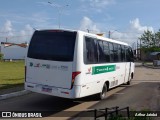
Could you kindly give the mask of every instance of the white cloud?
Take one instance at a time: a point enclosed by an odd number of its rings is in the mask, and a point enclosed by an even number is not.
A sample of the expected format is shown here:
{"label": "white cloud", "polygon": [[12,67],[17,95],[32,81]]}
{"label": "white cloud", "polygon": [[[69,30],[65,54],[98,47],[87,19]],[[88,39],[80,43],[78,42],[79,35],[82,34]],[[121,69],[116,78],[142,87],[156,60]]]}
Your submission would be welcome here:
{"label": "white cloud", "polygon": [[85,16],[85,18],[84,16],[81,22],[80,27],[79,29],[85,31],[87,31],[87,29],[91,32],[95,33],[96,31],[96,33],[100,32],[100,30],[97,26],[96,23],[95,23],[89,18]]}
{"label": "white cloud", "polygon": [[138,40],[139,37],[143,34],[145,30],[149,30],[153,32],[154,32],[154,31],[153,27],[149,26],[141,25],[139,18],[135,18],[137,19],[134,19],[129,22],[130,26],[125,32],[123,31],[118,31],[120,30],[116,31],[112,30],[111,33],[111,38],[121,41],[125,42],[129,44],[133,47],[136,48],[136,44]]}
{"label": "white cloud", "polygon": [[25,26],[24,30],[21,30],[20,33],[21,36],[24,36],[22,41],[20,42],[29,42],[30,39],[32,34],[33,34],[33,30],[34,31],[30,24],[29,24],[25,25]]}
{"label": "white cloud", "polygon": [[13,23],[21,25],[23,25],[21,24],[25,25],[29,23],[30,24],[35,28],[39,29],[42,28],[55,27],[54,25],[53,27],[53,23],[57,25],[56,28],[57,26],[58,27],[57,23],[58,19],[58,14],[54,15],[51,17],[47,14],[49,13],[43,12],[38,12],[34,13],[35,12],[31,13],[30,17],[28,17],[28,15],[23,14],[5,13],[7,14],[3,13],[0,13],[0,17],[7,18],[11,20],[12,20],[12,25]]}
{"label": "white cloud", "polygon": [[4,24],[2,28],[0,28],[0,38],[1,36],[0,42],[5,42],[7,39],[7,42],[11,42],[18,43],[27,42],[29,41],[34,30],[33,29],[30,24],[25,25],[23,30],[19,31],[18,32],[15,28],[14,30],[14,27],[11,21],[9,20],[7,20]]}
{"label": "white cloud", "polygon": [[[145,30],[149,30],[153,32],[154,32],[154,31],[153,27],[144,25],[141,25],[141,23],[139,19],[140,18],[136,18],[130,21],[129,22],[129,27],[125,30],[122,31],[115,28],[112,30],[110,30],[111,34],[110,35],[111,38],[119,41],[125,42],[132,46],[132,47],[136,48],[136,44],[139,40],[138,38],[143,34]],[[108,31],[107,33],[105,29],[104,31],[104,25],[100,23],[96,23],[94,22],[89,18],[85,16],[81,21],[80,28],[80,30],[87,31],[88,28],[91,31],[89,32],[98,33],[105,33],[104,37],[105,36],[108,37]]]}
{"label": "white cloud", "polygon": [[11,31],[12,31],[12,25],[11,21],[7,20],[4,26],[4,31],[8,31],[6,32]]}
{"label": "white cloud", "polygon": [[112,0],[89,0],[90,2],[90,4],[92,7],[103,8],[110,4],[112,4],[116,1]]}
{"label": "white cloud", "polygon": [[25,25],[25,29],[21,31],[21,34],[24,35],[28,35],[32,34],[34,30],[33,29],[30,24],[26,24],[28,25]]}
{"label": "white cloud", "polygon": [[[102,9],[106,8],[108,5],[116,3],[115,2],[115,0],[81,0],[81,2],[83,2],[82,8],[85,8],[85,10],[92,11],[93,13],[93,10],[97,12],[102,12]],[[83,11],[84,11],[84,9],[80,9]]]}
{"label": "white cloud", "polygon": [[5,33],[2,34],[7,34],[7,36],[12,36],[13,34],[13,28],[12,24],[10,20],[7,20],[1,30],[1,31]]}
{"label": "white cloud", "polygon": [[142,26],[140,23],[139,18],[137,18],[131,21],[130,22],[131,27],[134,31],[135,30],[139,32],[143,32],[147,30],[149,30],[153,32],[153,30],[154,32],[153,27],[147,26]]}
{"label": "white cloud", "polygon": [[50,4],[47,2],[36,2],[38,5],[43,6],[48,6]]}

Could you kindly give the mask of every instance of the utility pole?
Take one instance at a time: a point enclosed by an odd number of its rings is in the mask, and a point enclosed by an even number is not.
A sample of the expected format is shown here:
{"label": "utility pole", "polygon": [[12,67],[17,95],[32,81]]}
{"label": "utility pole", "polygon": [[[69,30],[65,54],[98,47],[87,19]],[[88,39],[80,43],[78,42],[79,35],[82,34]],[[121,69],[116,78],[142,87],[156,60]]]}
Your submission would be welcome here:
{"label": "utility pole", "polygon": [[136,58],[139,58],[139,53],[138,48],[139,44],[138,46],[138,41],[137,39],[137,43],[136,54]]}
{"label": "utility pole", "polygon": [[110,30],[108,34],[109,36],[108,35],[109,39],[111,37],[111,33]]}
{"label": "utility pole", "polygon": [[[58,22],[59,30],[61,25],[60,16],[61,18],[62,11],[64,7],[68,7],[70,5],[66,4],[68,5],[60,6],[54,6],[58,8]],[[54,5],[52,2],[48,2],[49,5],[50,3],[51,7],[55,7],[51,5]]]}
{"label": "utility pole", "polygon": [[108,38],[111,38],[111,34],[115,32],[116,31],[118,30],[113,30],[111,33],[110,29],[108,33]]}
{"label": "utility pole", "polygon": [[140,61],[142,59],[141,54],[142,56],[141,44],[141,38],[140,41]]}

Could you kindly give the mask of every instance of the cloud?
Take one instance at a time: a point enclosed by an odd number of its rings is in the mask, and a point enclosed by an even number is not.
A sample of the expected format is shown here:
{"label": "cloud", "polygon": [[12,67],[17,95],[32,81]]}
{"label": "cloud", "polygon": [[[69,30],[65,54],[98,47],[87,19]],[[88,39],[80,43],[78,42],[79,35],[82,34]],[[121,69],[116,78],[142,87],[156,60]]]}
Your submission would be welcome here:
{"label": "cloud", "polygon": [[32,34],[34,30],[33,29],[30,24],[26,24],[28,25],[25,25],[25,30],[23,30],[27,33],[25,34]]}
{"label": "cloud", "polygon": [[115,3],[115,1],[113,0],[89,0],[90,2],[90,6],[100,8],[105,8],[107,5]]}
{"label": "cloud", "polygon": [[24,30],[21,30],[20,33],[21,36],[24,36],[22,41],[20,42],[29,42],[30,38],[31,40],[31,35],[32,35],[34,31],[30,24],[29,24],[25,25],[25,26]]}
{"label": "cloud", "polygon": [[2,28],[0,28],[0,38],[1,36],[0,42],[5,42],[7,39],[7,42],[12,42],[17,43],[28,42],[30,40],[31,36],[32,35],[34,30],[33,29],[30,24],[26,24],[23,29],[24,30],[18,31],[15,29],[14,28],[14,27],[11,21],[9,20],[7,20],[4,24]]}
{"label": "cloud", "polygon": [[36,2],[38,5],[43,6],[48,6],[50,4],[47,2]]}
{"label": "cloud", "polygon": [[145,30],[149,30],[153,32],[154,32],[154,31],[153,27],[149,26],[141,25],[139,18],[136,18],[132,20],[129,22],[129,26],[130,25],[128,29],[124,32],[117,30],[119,31],[111,30],[111,38],[124,42],[125,42],[129,44],[133,47],[135,48],[136,47],[136,43],[137,43],[139,37],[143,34]]}
{"label": "cloud", "polygon": [[[82,8],[85,8],[86,10],[93,11],[93,10],[97,12],[102,12],[102,9],[106,8],[108,5],[116,3],[115,2],[115,0],[81,0],[81,2],[83,2]],[[84,9],[81,10],[84,11]]]}
{"label": "cloud", "polygon": [[7,34],[7,36],[12,36],[13,34],[13,28],[12,24],[10,20],[7,20],[1,30],[3,33],[3,34]]}
{"label": "cloud", "polygon": [[82,20],[81,21],[80,28],[78,29],[85,31],[87,31],[87,29],[91,31],[89,32],[94,32],[92,33],[97,32],[97,33],[101,31],[100,30],[97,26],[96,23],[95,23],[89,18],[85,16],[85,18],[84,16]]}
{"label": "cloud", "polygon": [[2,13],[2,15],[0,11],[0,17],[3,17],[4,19],[8,18],[8,19],[12,20],[12,25],[13,23],[21,25],[21,27],[22,27],[27,24],[29,24],[33,26],[33,27],[38,29],[43,28],[54,27],[56,26],[53,26],[53,23],[56,23],[57,26],[56,27],[58,26],[57,23],[58,19],[58,15],[55,16],[57,17],[50,17],[48,13],[46,12],[41,12],[31,13],[31,15],[28,15],[31,17],[27,17],[29,16],[25,14],[21,14],[7,13]]}
{"label": "cloud", "polygon": [[139,18],[137,18],[131,21],[130,22],[131,28],[136,31],[141,32],[145,32],[143,31],[149,30],[153,32],[153,30],[154,32],[153,27],[147,26],[142,26],[140,23]]}
{"label": "cloud", "polygon": [[[136,18],[130,21],[129,22],[129,26],[125,31],[121,31],[115,28],[115,29],[109,31],[111,32],[110,37],[113,39],[120,41],[125,42],[132,46],[134,48],[136,48],[136,44],[139,39],[138,38],[143,34],[145,30],[149,30],[153,32],[154,32],[154,31],[153,27],[144,25],[141,25],[141,23],[139,19],[140,18]],[[104,36],[107,37],[108,37],[108,31],[107,33],[105,29],[104,31],[104,26],[103,24],[94,22],[89,18],[85,16],[81,21],[80,27],[79,29],[84,31],[88,31],[86,30],[89,29],[91,33],[105,33]]]}
{"label": "cloud", "polygon": [[6,32],[11,31],[12,31],[12,25],[11,21],[7,20],[4,26],[4,31],[8,31]]}

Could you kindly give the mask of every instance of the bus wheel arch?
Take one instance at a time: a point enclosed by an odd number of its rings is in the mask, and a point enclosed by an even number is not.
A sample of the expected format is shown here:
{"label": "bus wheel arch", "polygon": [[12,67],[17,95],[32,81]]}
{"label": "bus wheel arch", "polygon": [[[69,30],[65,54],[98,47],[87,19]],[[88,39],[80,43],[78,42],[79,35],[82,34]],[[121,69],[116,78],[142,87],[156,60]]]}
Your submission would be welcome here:
{"label": "bus wheel arch", "polygon": [[130,85],[131,83],[132,78],[133,79],[134,74],[133,71],[130,75],[129,79],[127,83],[127,85]]}
{"label": "bus wheel arch", "polygon": [[99,98],[102,100],[107,98],[107,93],[109,89],[109,81],[106,81],[103,85],[102,89],[99,94]]}
{"label": "bus wheel arch", "polygon": [[131,75],[131,79],[133,79],[134,73],[132,71]]}

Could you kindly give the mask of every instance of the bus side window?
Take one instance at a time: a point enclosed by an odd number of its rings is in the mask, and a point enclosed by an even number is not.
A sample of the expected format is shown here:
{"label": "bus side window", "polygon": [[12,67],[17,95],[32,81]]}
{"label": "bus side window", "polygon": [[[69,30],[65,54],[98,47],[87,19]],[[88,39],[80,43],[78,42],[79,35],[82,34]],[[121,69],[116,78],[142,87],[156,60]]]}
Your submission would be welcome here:
{"label": "bus side window", "polygon": [[121,62],[122,61],[121,54],[122,50],[121,45],[118,45],[118,61]]}
{"label": "bus side window", "polygon": [[109,43],[110,55],[110,62],[114,62],[114,54],[113,43]]}
{"label": "bus side window", "polygon": [[85,48],[84,52],[85,50],[84,55],[85,60],[84,58],[85,61],[83,62],[86,64],[92,64],[97,63],[98,58],[97,53],[97,48],[96,41],[92,38],[85,37],[85,44],[86,44]]}
{"label": "bus side window", "polygon": [[119,61],[118,58],[118,44],[113,43],[115,44],[113,44],[114,48],[114,62],[118,62]]}
{"label": "bus side window", "polygon": [[133,62],[134,62],[134,57],[132,49],[129,47],[129,51],[130,61]]}
{"label": "bus side window", "polygon": [[104,42],[99,40],[97,41],[97,45],[98,59],[98,63],[102,63],[106,62],[105,57],[104,48],[103,43]]}
{"label": "bus side window", "polygon": [[109,43],[105,41],[103,43],[104,47],[104,51],[105,57],[106,62],[110,62],[110,54]]}
{"label": "bus side window", "polygon": [[126,61],[129,62],[133,62],[134,60],[132,49],[130,47],[126,47]]}
{"label": "bus side window", "polygon": [[125,46],[123,45],[121,45],[121,61],[125,62],[126,61],[125,54]]}

